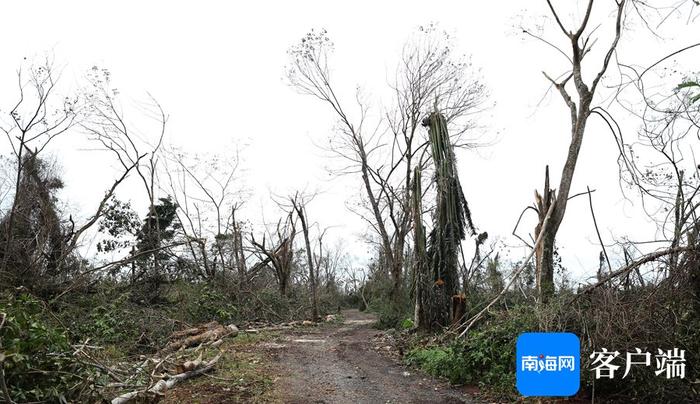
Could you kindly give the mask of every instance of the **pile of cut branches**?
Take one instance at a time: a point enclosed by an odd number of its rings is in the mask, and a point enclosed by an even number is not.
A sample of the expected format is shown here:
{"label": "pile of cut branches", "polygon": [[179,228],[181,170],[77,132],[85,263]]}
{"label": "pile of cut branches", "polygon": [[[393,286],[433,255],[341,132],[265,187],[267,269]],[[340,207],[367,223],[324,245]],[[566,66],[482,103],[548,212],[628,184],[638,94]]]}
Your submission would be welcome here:
{"label": "pile of cut branches", "polygon": [[[130,389],[111,400],[111,404],[121,404],[130,402],[137,399],[141,402],[157,401],[166,391],[182,381],[199,376],[213,369],[222,356],[221,346],[225,337],[235,337],[238,333],[238,328],[234,325],[223,326],[217,322],[211,322],[199,326],[175,332],[168,339],[168,343],[156,354],[150,357],[141,357],[138,363],[110,368],[108,373],[117,381],[105,387],[118,389],[116,390]],[[89,357],[88,353],[84,352],[85,356]]]}

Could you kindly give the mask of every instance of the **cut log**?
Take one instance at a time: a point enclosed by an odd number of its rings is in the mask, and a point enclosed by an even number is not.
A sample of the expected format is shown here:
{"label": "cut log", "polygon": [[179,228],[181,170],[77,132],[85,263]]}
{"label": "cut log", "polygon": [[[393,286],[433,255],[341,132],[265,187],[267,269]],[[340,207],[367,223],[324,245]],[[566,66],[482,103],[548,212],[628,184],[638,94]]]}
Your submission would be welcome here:
{"label": "cut log", "polygon": [[179,374],[195,370],[201,367],[203,363],[202,357],[202,353],[200,353],[197,359],[193,360],[188,360],[181,364],[176,367],[177,371],[178,375]]}
{"label": "cut log", "polygon": [[220,327],[220,323],[213,321],[208,323],[195,327],[173,332],[168,339],[171,340],[178,340],[187,337],[200,334],[208,330],[211,330]]}
{"label": "cut log", "polygon": [[292,326],[283,324],[283,325],[269,327],[259,328],[254,328],[244,329],[243,332],[251,334],[257,334],[262,332],[275,331],[288,330],[294,327]]}
{"label": "cut log", "polygon": [[142,395],[160,395],[180,382],[203,374],[211,370],[222,356],[219,354],[200,368],[175,375],[159,381],[146,391],[135,391],[123,394],[115,398],[110,402],[113,404],[124,404]]}
{"label": "cut log", "polygon": [[228,336],[236,336],[240,330],[233,324],[225,327],[217,324],[218,327],[211,329],[205,330],[199,334],[187,336],[188,337],[170,342],[161,352],[164,353],[174,352],[182,348],[187,348],[205,343],[214,342]]}

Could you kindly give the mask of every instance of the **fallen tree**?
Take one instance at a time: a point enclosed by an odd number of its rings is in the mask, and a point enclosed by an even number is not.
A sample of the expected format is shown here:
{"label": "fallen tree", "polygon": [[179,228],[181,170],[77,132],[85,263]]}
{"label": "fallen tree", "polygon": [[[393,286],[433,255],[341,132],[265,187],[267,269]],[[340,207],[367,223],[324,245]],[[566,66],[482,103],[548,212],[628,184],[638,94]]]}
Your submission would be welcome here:
{"label": "fallen tree", "polygon": [[162,349],[161,353],[168,353],[176,351],[183,348],[187,348],[206,343],[212,343],[225,337],[230,336],[235,337],[238,333],[238,328],[234,325],[223,326],[216,322],[211,322],[202,326],[188,329],[174,333],[171,337],[171,342]]}
{"label": "fallen tree", "polygon": [[694,246],[686,246],[684,247],[674,247],[650,253],[641,257],[637,260],[607,275],[594,284],[588,286],[577,294],[571,301],[571,303],[583,295],[590,293],[608,282],[616,278],[627,274],[643,265],[657,260],[663,257],[679,253],[696,251],[699,249]]}

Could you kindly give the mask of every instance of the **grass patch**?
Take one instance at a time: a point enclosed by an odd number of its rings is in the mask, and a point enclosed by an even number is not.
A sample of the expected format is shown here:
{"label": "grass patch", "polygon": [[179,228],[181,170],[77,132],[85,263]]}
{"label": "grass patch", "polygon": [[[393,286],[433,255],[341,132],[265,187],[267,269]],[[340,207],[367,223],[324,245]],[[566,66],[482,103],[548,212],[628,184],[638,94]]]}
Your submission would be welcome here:
{"label": "grass patch", "polygon": [[453,384],[457,384],[462,383],[469,379],[468,371],[465,366],[465,362],[463,357],[451,347],[431,347],[429,348],[416,348],[408,353],[405,359],[408,364],[418,367],[433,376],[447,379]]}

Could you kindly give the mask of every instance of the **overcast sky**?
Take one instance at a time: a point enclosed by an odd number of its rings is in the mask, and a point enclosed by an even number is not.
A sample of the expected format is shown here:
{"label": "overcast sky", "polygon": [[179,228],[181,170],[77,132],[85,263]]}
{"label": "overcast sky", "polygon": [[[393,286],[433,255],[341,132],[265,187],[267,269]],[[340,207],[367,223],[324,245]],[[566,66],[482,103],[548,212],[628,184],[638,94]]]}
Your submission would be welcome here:
{"label": "overcast sky", "polygon": [[[361,260],[368,250],[359,237],[366,227],[343,204],[361,191],[359,178],[332,178],[325,169],[331,162],[317,146],[331,135],[335,118],[319,101],[298,94],[283,81],[288,49],[312,28],[326,28],[336,48],[330,67],[341,96],[350,96],[359,84],[377,109],[388,102],[382,98],[404,42],[419,25],[435,22],[454,35],[458,49],[472,57],[495,105],[480,116],[481,127],[471,135],[497,140],[494,145],[475,151],[461,151],[458,155],[461,178],[477,227],[513,247],[520,244],[510,234],[522,209],[533,202],[533,189],[542,187],[545,164],[550,164],[554,184],[558,183],[569,139],[567,110],[557,94],[546,94],[548,85],[541,72],[545,70],[555,77],[563,71],[565,59],[540,42],[524,37],[519,28],[543,29],[544,35],[562,45],[562,38],[548,19],[545,1],[509,1],[494,2],[328,1],[232,2],[118,1],[7,2],[2,5],[0,77],[0,110],[7,112],[16,100],[16,71],[24,60],[51,54],[62,69],[62,84],[67,88],[79,85],[92,65],[109,69],[127,107],[147,100],[146,91],[154,95],[168,113],[167,142],[193,152],[216,152],[244,144],[245,185],[253,192],[246,202],[246,218],[257,224],[275,215],[267,200],[270,192],[283,195],[297,189],[323,191],[309,208],[309,214],[323,226],[334,226],[328,234]],[[617,177],[616,149],[607,128],[593,117],[587,131],[571,193],[594,187],[594,205],[605,243],[625,234],[642,239],[654,238],[653,226],[645,219],[638,204],[623,200]],[[91,151],[78,136],[55,143],[53,150],[62,168],[66,189],[62,194],[76,212],[92,208],[110,183],[112,172],[104,154]],[[698,40],[697,22],[689,7],[686,13],[662,26],[662,37],[654,37],[636,20],[620,42],[619,60],[640,67],[654,62],[667,53]],[[579,281],[595,273],[599,249],[586,197],[572,201],[557,239],[566,265]],[[691,69],[698,52],[671,60],[665,65]],[[638,122],[620,114],[627,137],[634,137]],[[607,46],[610,39],[609,25],[600,28],[599,50]],[[562,15],[566,22],[578,20],[582,11],[572,7]],[[526,216],[520,235],[533,231],[535,216]],[[599,20],[609,16],[602,0],[593,17]],[[119,195],[126,200],[137,188],[131,183]],[[516,246],[511,253],[516,257],[526,249]],[[0,151],[9,152],[8,144],[1,143]],[[138,111],[129,112],[138,124]],[[671,77],[667,86],[678,84]]]}

